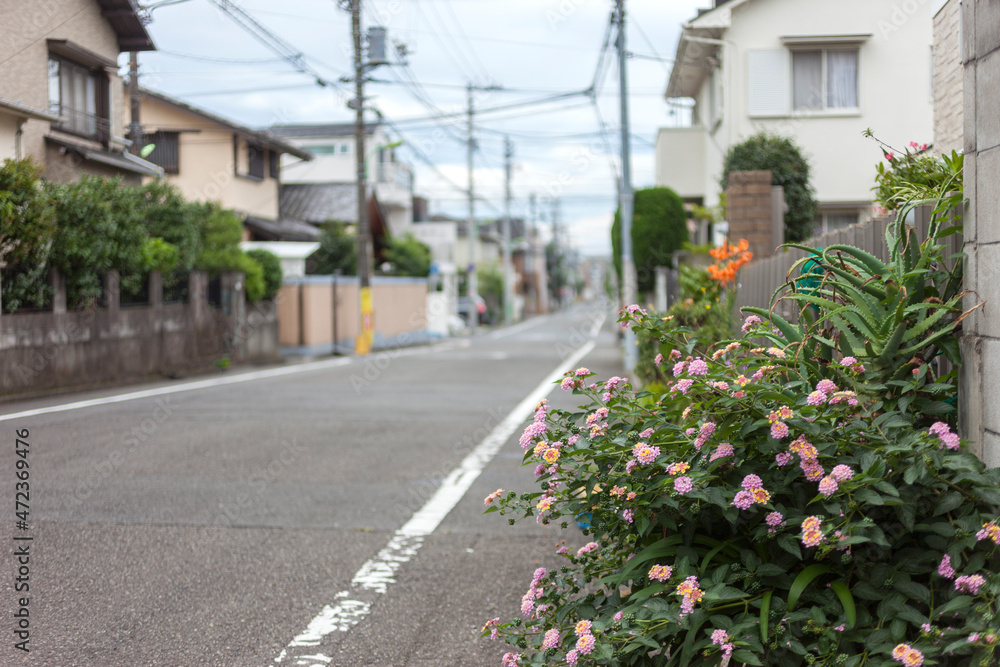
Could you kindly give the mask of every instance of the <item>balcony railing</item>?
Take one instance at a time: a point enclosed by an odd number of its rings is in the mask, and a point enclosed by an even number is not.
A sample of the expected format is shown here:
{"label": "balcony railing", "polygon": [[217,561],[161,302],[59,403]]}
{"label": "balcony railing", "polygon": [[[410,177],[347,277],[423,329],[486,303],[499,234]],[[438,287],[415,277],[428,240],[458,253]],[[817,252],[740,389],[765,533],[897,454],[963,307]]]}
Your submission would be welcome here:
{"label": "balcony railing", "polygon": [[111,127],[109,119],[65,105],[55,104],[50,104],[49,112],[61,117],[62,121],[52,124],[53,129],[78,135],[106,144],[110,140],[111,132]]}

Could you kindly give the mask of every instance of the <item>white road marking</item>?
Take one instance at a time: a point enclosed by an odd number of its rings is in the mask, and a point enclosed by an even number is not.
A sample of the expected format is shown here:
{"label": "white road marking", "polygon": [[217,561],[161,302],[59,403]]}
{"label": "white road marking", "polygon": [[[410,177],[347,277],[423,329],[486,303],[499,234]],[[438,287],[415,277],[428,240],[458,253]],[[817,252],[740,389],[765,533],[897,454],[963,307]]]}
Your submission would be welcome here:
{"label": "white road marking", "polygon": [[6,414],[0,414],[0,422],[40,415],[70,411],[190,391],[321,370],[343,366],[353,363],[363,363],[379,355],[386,354],[396,357],[422,354],[468,346],[468,341],[451,341],[441,344],[402,349],[394,348],[378,351],[367,357],[345,357],[304,363],[259,371],[255,371],[166,386],[162,387],[55,405]]}
{"label": "white road marking", "polygon": [[[473,483],[506,442],[531,414],[536,404],[554,389],[558,380],[596,346],[594,340],[590,340],[567,359],[563,361],[524,399],[505,418],[445,479],[428,502],[401,527],[378,554],[362,565],[352,580],[350,589],[337,594],[337,601],[333,606],[327,605],[273,662],[280,663],[291,655],[294,665],[309,665],[307,656],[296,656],[294,648],[317,647],[324,638],[335,632],[345,632],[362,621],[369,611],[376,595],[384,594],[394,581],[393,576],[399,567],[411,559],[423,543],[423,538],[432,534],[441,522],[463,497]],[[591,329],[596,335],[603,317]]]}

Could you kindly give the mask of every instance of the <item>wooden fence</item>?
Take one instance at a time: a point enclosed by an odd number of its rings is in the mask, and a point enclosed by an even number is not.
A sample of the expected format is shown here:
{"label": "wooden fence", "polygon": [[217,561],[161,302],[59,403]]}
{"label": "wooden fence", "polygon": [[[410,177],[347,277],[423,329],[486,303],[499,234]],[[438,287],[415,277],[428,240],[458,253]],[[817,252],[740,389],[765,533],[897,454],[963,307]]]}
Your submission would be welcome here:
{"label": "wooden fence", "polygon": [[[771,307],[771,297],[779,287],[799,274],[788,276],[789,271],[795,262],[807,256],[807,252],[797,249],[780,249],[773,256],[752,261],[741,270],[735,303],[736,311],[747,305],[766,309]],[[889,260],[889,252],[885,242],[885,229],[894,221],[894,216],[885,216],[863,223],[859,223],[838,231],[810,238],[803,244],[818,248],[824,248],[837,244],[851,245],[867,251],[885,261]],[[919,241],[926,239],[929,229],[932,207],[923,205],[913,211],[911,220],[906,223],[914,225]],[[963,234],[953,234],[945,239],[945,257],[962,252]],[[775,311],[787,318],[794,317],[794,303],[784,299],[775,307]]]}

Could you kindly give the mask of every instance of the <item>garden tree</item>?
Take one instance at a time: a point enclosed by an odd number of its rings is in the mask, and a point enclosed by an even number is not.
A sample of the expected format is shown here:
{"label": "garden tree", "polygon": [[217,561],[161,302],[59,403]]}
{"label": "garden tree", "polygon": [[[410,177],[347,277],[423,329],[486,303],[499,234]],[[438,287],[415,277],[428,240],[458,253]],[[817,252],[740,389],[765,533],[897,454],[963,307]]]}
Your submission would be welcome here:
{"label": "garden tree", "polygon": [[412,234],[408,233],[401,237],[391,239],[384,250],[384,260],[392,265],[391,275],[403,276],[426,277],[429,273],[432,261],[431,252],[428,246],[417,239]]}
{"label": "garden tree", "polygon": [[144,269],[142,249],[147,235],[145,221],[135,188],[123,188],[119,178],[108,179],[95,176],[86,176],[75,182],[63,185],[50,185],[58,225],[53,240],[50,261],[65,277],[67,305],[73,309],[90,306],[102,293],[102,275],[113,268],[119,272],[121,291],[135,294],[141,289]]}
{"label": "garden tree", "polygon": [[479,296],[485,301],[488,309],[494,313],[502,313],[503,293],[503,274],[499,267],[494,263],[481,266],[477,269],[477,287]]}
{"label": "garden tree", "polygon": [[247,299],[252,302],[259,301],[265,295],[265,286],[263,270],[260,264],[238,247],[242,237],[242,222],[236,214],[211,203],[208,207],[209,213],[201,230],[202,250],[196,262],[196,268],[215,274],[226,271],[243,271]]}
{"label": "garden tree", "polygon": [[807,239],[812,233],[815,222],[817,206],[809,180],[809,166],[801,151],[790,139],[761,132],[730,148],[725,156],[720,186],[724,192],[728,186],[728,176],[731,171],[770,170],[772,174],[772,184],[783,187],[788,210],[785,215],[785,240],[791,242]]}
{"label": "garden tree", "polygon": [[280,260],[277,255],[270,251],[262,248],[255,248],[246,251],[247,255],[260,264],[262,268],[265,288],[263,299],[272,300],[277,296],[283,281],[283,271]]}
{"label": "garden tree", "polygon": [[186,273],[193,269],[202,248],[202,228],[212,209],[210,205],[186,201],[172,184],[161,178],[139,188],[138,194],[146,222],[148,234],[152,237],[158,237],[177,248],[178,254],[177,271]]}
{"label": "garden tree", "polygon": [[2,304],[5,311],[11,312],[23,306],[40,307],[47,303],[50,297],[50,287],[46,279],[49,268],[48,260],[51,241],[55,232],[55,211],[50,198],[40,179],[40,168],[31,159],[15,160],[7,159],[0,168],[0,264],[5,264],[2,276]]}
{"label": "garden tree", "polygon": [[320,241],[320,247],[308,260],[308,274],[329,275],[334,274],[338,269],[342,275],[355,275],[357,271],[357,239],[355,235],[347,231],[347,223],[335,220],[330,220],[325,223]]}
{"label": "garden tree", "polygon": [[[674,252],[682,249],[689,237],[686,223],[687,217],[681,198],[671,189],[666,187],[655,187],[637,190],[634,195],[632,234],[633,257],[637,273],[637,285],[639,292],[652,292],[655,288],[655,268],[672,266]],[[621,278],[620,209],[615,215],[612,227],[612,240],[613,258],[617,275]]]}

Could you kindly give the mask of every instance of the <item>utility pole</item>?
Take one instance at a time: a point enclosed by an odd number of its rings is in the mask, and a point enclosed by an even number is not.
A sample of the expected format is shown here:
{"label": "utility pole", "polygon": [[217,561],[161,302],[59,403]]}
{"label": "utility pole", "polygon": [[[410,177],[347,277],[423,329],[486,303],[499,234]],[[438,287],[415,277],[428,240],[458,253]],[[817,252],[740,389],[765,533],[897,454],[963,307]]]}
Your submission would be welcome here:
{"label": "utility pole", "polygon": [[[626,29],[624,0],[616,0],[616,21],[618,25],[617,51],[619,64],[622,178],[620,192],[622,272],[622,297],[626,306],[636,302],[637,281],[632,248],[632,223],[634,198],[630,176],[630,135],[627,92],[626,41]],[[638,359],[638,349],[635,335],[631,328],[627,328],[624,333],[624,365],[626,372],[631,372],[635,369]]]}
{"label": "utility pole", "polygon": [[138,70],[138,53],[133,50],[130,54],[129,96],[131,113],[131,122],[129,128],[129,137],[131,144],[129,151],[133,155],[139,156],[141,152],[142,135],[140,119],[140,100]]}
{"label": "utility pole", "polygon": [[352,33],[354,50],[355,88],[355,145],[358,217],[357,234],[357,266],[360,288],[361,330],[356,342],[356,352],[364,356],[370,352],[373,339],[373,315],[370,284],[371,262],[371,237],[368,217],[366,176],[365,169],[365,136],[363,87],[364,77],[360,0],[351,0]]}
{"label": "utility pole", "polygon": [[478,225],[475,219],[474,192],[474,156],[475,142],[473,132],[474,104],[473,95],[474,86],[471,81],[467,85],[467,98],[468,102],[467,121],[467,159],[468,181],[468,215],[467,228],[469,247],[469,263],[467,277],[467,291],[469,302],[469,325],[471,330],[475,331],[478,326],[478,282],[477,277],[478,245]]}
{"label": "utility pole", "polygon": [[553,308],[558,310],[562,305],[564,269],[560,248],[558,225],[559,215],[559,198],[553,198],[552,203],[551,217],[553,256],[553,271],[554,269],[553,281],[555,290]]}
{"label": "utility pole", "polygon": [[503,279],[504,323],[508,325],[513,321],[513,294],[512,283],[513,279],[511,261],[511,220],[510,216],[511,204],[511,174],[512,170],[513,144],[509,137],[505,137],[505,209],[502,227],[502,251]]}

